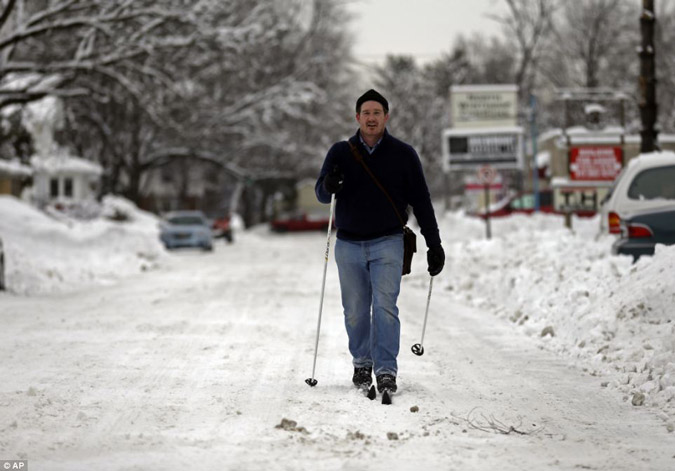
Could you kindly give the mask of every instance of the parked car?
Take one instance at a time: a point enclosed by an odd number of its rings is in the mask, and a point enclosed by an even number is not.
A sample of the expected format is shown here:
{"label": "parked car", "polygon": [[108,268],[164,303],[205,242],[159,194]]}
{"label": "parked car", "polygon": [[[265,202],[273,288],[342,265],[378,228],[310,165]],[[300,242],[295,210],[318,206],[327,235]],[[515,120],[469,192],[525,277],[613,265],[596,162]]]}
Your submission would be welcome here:
{"label": "parked car", "polygon": [[621,221],[621,237],[615,241],[612,247],[612,253],[630,255],[636,260],[641,256],[654,254],[656,244],[675,245],[675,202],[670,207],[647,210],[637,213],[630,217]]}
{"label": "parked car", "polygon": [[183,247],[199,247],[208,251],[213,250],[211,226],[204,214],[200,211],[175,211],[166,214],[163,221],[160,224],[160,237],[167,249]]}
{"label": "parked car", "polygon": [[[534,212],[535,200],[534,193],[518,193],[509,196],[489,206],[489,217],[502,217],[514,214],[530,214]],[[544,190],[539,193],[539,211],[545,213],[554,213],[552,194],[551,190]],[[477,212],[471,214],[485,219],[487,213],[483,208]]]}
{"label": "parked car", "polygon": [[606,233],[619,234],[621,230],[621,221],[640,211],[668,207],[675,203],[675,152],[660,152],[659,153],[643,154],[631,160],[617,178],[602,204],[600,226],[601,232]]}
{"label": "parked car", "polygon": [[232,243],[234,239],[231,224],[230,217],[223,217],[218,219],[214,219],[212,223],[212,230],[214,238],[225,238],[228,243]]}
{"label": "parked car", "polygon": [[272,220],[270,224],[271,229],[276,232],[299,231],[308,231],[319,230],[326,231],[329,224],[329,218],[327,214],[313,213],[309,213],[301,211],[295,211],[297,212],[285,213]]}

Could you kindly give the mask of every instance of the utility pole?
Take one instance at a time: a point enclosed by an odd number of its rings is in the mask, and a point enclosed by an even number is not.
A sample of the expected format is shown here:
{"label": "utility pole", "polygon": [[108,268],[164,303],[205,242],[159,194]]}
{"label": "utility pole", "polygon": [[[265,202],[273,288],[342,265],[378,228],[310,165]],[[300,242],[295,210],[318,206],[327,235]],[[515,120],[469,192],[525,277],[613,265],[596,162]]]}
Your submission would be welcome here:
{"label": "utility pole", "polygon": [[534,211],[539,213],[540,207],[539,182],[539,177],[538,175],[539,171],[537,159],[537,141],[538,135],[536,121],[536,110],[537,104],[535,95],[531,94],[530,97],[530,110],[532,149],[532,174],[533,184],[534,206]]}
{"label": "utility pole", "polygon": [[656,89],[656,67],[654,43],[654,33],[656,20],[655,13],[654,0],[643,0],[643,8],[640,19],[640,26],[642,42],[639,50],[640,66],[639,89],[639,105],[642,127],[640,132],[641,136],[641,153],[646,153],[658,150],[656,122],[657,116]]}

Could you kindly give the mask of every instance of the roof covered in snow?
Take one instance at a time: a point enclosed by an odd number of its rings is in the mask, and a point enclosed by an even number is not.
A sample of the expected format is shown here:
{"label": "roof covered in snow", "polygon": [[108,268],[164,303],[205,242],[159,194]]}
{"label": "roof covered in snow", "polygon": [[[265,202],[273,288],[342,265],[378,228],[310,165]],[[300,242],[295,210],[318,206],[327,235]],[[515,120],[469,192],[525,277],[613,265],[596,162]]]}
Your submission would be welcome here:
{"label": "roof covered in snow", "polygon": [[34,170],[30,167],[21,163],[20,161],[16,159],[8,160],[0,159],[0,174],[6,174],[14,176],[31,176]]}
{"label": "roof covered in snow", "polygon": [[31,158],[31,164],[37,173],[42,173],[55,174],[60,173],[81,174],[98,175],[102,175],[102,168],[99,164],[79,157],[69,156],[51,156],[47,157],[35,156]]}

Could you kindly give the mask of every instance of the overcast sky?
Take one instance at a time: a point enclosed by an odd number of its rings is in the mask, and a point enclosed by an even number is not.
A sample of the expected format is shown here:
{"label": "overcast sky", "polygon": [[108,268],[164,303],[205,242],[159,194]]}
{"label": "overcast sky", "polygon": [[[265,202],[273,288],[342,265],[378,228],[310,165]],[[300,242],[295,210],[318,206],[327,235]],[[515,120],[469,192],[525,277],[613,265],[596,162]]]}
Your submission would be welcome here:
{"label": "overcast sky", "polygon": [[461,33],[467,35],[477,31],[492,36],[500,34],[500,28],[495,21],[485,17],[486,13],[504,10],[504,0],[354,0],[349,2],[349,8],[355,15],[353,26],[355,44],[354,51],[357,59],[366,62],[376,62],[383,59],[387,54],[403,54],[415,56],[420,63],[435,59],[445,52],[450,51],[455,37]]}

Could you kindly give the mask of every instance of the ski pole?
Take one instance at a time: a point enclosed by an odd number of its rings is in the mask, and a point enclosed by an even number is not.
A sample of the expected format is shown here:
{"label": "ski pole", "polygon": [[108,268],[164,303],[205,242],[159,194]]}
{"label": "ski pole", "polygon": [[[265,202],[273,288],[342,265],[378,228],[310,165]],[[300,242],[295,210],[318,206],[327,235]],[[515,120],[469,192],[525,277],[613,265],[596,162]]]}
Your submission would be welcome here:
{"label": "ski pole", "polygon": [[430,279],[426,307],[425,315],[423,325],[422,334],[421,338],[420,343],[414,344],[411,348],[412,352],[416,355],[421,356],[424,352],[423,343],[426,327],[428,314],[433,283],[433,276],[431,276]]}
{"label": "ski pole", "polygon": [[315,378],[315,373],[318,349],[319,337],[321,324],[323,301],[324,297],[326,277],[329,254],[333,215],[335,206],[335,192],[331,196],[330,213],[327,234],[327,238],[325,256],[325,261],[323,273],[323,277],[319,309],[317,329],[315,342],[315,346],[313,363],[312,374],[311,378],[308,378],[304,381],[311,387],[316,386],[317,382]]}

